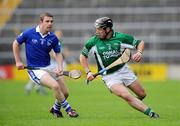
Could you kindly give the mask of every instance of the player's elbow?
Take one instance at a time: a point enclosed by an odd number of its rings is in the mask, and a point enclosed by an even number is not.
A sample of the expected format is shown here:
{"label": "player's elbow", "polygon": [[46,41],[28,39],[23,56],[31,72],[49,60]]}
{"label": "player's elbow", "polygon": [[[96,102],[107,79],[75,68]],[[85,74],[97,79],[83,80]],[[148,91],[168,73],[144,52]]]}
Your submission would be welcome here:
{"label": "player's elbow", "polygon": [[84,55],[80,54],[79,61],[80,59],[80,63],[81,63],[87,60],[87,59]]}

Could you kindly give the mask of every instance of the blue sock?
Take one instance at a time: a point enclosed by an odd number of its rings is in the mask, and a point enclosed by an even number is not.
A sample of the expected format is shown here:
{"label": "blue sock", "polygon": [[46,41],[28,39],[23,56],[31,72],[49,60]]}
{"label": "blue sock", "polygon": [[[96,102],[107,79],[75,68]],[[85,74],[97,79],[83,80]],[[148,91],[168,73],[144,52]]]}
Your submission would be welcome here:
{"label": "blue sock", "polygon": [[65,98],[61,103],[62,108],[63,107],[66,112],[69,112],[71,109],[71,107]]}
{"label": "blue sock", "polygon": [[56,98],[54,105],[53,106],[53,107],[55,110],[60,111],[61,107],[61,105]]}

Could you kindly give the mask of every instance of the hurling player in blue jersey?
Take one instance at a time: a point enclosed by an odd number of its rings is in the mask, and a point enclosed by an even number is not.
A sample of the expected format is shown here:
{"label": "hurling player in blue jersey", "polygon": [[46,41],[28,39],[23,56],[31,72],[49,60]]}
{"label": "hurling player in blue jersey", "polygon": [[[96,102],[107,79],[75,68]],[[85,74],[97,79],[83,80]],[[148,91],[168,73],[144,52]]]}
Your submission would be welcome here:
{"label": "hurling player in blue jersey", "polygon": [[[19,70],[24,69],[24,65],[20,57],[20,47],[24,42],[25,46],[26,56],[27,66],[45,68],[51,70],[53,70],[53,73],[48,73],[47,71],[41,70],[28,70],[28,74],[31,80],[37,84],[42,85],[51,89],[52,89],[56,99],[54,104],[50,111],[54,116],[59,117],[63,117],[61,110],[60,112],[61,106],[65,110],[70,117],[76,117],[79,115],[78,114],[75,110],[71,108],[70,104],[66,100],[68,96],[68,91],[65,85],[62,81],[62,80],[57,76],[62,75],[63,69],[63,60],[61,52],[61,46],[58,39],[55,35],[55,34],[51,32],[53,25],[53,16],[49,13],[44,13],[40,15],[40,21],[38,26],[26,30],[19,35],[13,43],[13,51],[15,59],[16,65],[16,66]],[[55,59],[57,63],[56,69],[55,67],[50,64],[50,57],[49,53],[52,49],[55,53]]]}

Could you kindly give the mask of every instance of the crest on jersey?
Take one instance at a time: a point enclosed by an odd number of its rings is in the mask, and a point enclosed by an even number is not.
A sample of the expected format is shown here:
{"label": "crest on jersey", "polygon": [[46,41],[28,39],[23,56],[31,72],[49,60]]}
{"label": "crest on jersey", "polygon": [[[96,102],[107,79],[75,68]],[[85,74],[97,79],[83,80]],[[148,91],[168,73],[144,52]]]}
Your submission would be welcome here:
{"label": "crest on jersey", "polygon": [[47,46],[50,46],[52,43],[52,41],[50,40],[47,41]]}
{"label": "crest on jersey", "polygon": [[38,42],[38,40],[36,39],[32,39],[32,43],[35,44],[39,43]]}

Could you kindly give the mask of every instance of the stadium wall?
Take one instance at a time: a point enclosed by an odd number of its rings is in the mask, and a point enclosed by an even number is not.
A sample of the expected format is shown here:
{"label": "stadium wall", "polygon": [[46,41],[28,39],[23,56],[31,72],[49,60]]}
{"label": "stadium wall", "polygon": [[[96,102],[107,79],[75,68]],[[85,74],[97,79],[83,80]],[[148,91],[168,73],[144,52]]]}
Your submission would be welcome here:
{"label": "stadium wall", "polygon": [[[149,80],[160,81],[164,81],[168,79],[175,80],[180,80],[180,75],[178,74],[180,70],[180,65],[176,65],[160,64],[130,64],[130,66],[138,77],[139,77],[140,80],[144,81]],[[4,65],[0,66],[0,80],[28,80],[28,76],[26,70],[16,70],[18,69],[14,66],[12,65]],[[70,64],[67,66],[67,70],[78,69],[82,71],[84,70],[83,69],[80,64]],[[97,69],[96,65],[90,65],[90,68],[94,74],[97,70]],[[84,78],[86,74],[83,72],[83,78]]]}

